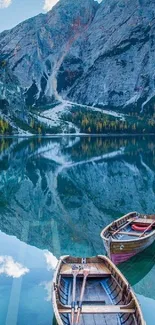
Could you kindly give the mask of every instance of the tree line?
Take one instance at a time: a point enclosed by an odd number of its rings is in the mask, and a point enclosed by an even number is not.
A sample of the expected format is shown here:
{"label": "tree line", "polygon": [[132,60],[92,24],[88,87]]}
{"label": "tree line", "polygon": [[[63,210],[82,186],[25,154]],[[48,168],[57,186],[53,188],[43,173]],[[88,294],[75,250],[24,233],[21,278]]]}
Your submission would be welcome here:
{"label": "tree line", "polygon": [[12,134],[12,128],[10,124],[6,121],[4,121],[1,117],[0,119],[0,134],[3,135],[8,135]]}
{"label": "tree line", "polygon": [[79,110],[80,111],[74,111],[69,114],[68,113],[67,119],[71,122],[79,127],[82,133],[95,134],[111,133],[115,134],[120,134],[125,133],[134,134],[138,133],[142,134],[149,133],[154,133],[155,131],[155,121],[154,117],[147,119],[142,117],[133,119],[134,118],[123,119],[105,115],[104,116],[102,112],[97,112],[95,111],[91,112]]}

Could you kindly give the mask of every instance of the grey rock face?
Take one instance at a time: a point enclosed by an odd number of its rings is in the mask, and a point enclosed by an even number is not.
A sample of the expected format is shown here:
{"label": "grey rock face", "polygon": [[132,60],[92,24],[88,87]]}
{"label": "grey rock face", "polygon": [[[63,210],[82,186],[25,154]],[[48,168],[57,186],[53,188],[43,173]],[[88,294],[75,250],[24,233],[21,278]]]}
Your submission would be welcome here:
{"label": "grey rock face", "polygon": [[61,100],[62,97],[80,103],[103,107],[126,108],[132,106],[138,106],[140,110],[146,108],[154,101],[155,93],[155,8],[153,0],[105,0],[99,5],[95,0],[60,0],[56,6],[49,12],[45,15],[41,14],[20,24],[11,30],[0,33],[0,49],[7,59],[10,67],[18,78],[22,87],[25,88],[26,103],[31,106],[34,103],[44,103],[49,100],[54,99]]}
{"label": "grey rock face", "polygon": [[84,64],[85,70],[82,77],[72,89],[69,94],[75,101],[84,101],[91,104],[104,106],[104,105],[117,107],[130,105],[133,103],[137,103],[145,105],[154,97],[155,91],[155,10],[154,1],[146,0],[128,0],[122,1],[110,0],[104,0],[101,4],[88,31],[86,32],[87,42],[84,55]]}
{"label": "grey rock face", "polygon": [[[7,57],[11,67],[23,87],[28,89],[30,93],[27,93],[27,103],[32,105],[33,101],[32,98],[35,100],[39,98],[41,100],[45,95],[51,97],[55,94],[55,77],[71,46],[80,36],[91,23],[94,17],[98,4],[92,0],[77,0],[73,2],[69,0],[61,0],[50,12],[45,15],[42,14],[26,21],[11,30],[0,35],[0,48]],[[28,101],[31,96],[31,102]]]}
{"label": "grey rock face", "polygon": [[9,119],[14,117],[18,117],[18,119],[24,120],[26,116],[26,113],[24,99],[23,93],[17,78],[13,75],[12,71],[9,68],[7,63],[2,55],[0,53],[0,114],[5,118]]}

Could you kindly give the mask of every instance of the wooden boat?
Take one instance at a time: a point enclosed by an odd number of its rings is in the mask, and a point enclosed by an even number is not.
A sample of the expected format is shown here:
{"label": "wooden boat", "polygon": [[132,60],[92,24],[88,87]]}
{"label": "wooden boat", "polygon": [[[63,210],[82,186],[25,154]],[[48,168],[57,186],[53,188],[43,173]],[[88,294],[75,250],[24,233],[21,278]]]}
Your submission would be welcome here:
{"label": "wooden boat", "polygon": [[138,253],[142,251],[150,245],[152,244],[155,239],[155,215],[143,215],[136,212],[131,212],[113,222],[103,229],[101,233],[101,237],[103,241],[106,250],[110,259],[116,264],[120,263],[127,260]]}
{"label": "wooden boat", "polygon": [[[98,255],[100,256],[85,259],[66,256],[60,258],[56,270],[53,281],[53,306],[56,319],[58,325],[70,325],[74,324],[87,325],[105,325],[109,324],[114,325],[146,325],[138,302],[128,282],[114,264],[107,257]],[[81,297],[80,291],[84,295]]]}

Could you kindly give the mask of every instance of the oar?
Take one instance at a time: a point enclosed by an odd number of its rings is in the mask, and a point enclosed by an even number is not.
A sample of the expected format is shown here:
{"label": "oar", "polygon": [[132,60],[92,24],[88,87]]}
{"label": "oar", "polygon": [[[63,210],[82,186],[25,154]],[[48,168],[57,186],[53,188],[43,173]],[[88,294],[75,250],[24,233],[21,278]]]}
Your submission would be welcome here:
{"label": "oar", "polygon": [[144,236],[146,232],[150,230],[155,223],[155,221],[153,221],[145,230],[139,237],[140,238]]}
{"label": "oar", "polygon": [[126,227],[132,223],[133,222],[135,222],[133,221],[139,218],[139,216],[136,216],[136,217],[129,219],[127,223],[123,224],[122,226],[112,233],[112,237],[113,236],[120,232],[120,230],[124,229]]}
{"label": "oar", "polygon": [[72,267],[73,281],[72,297],[71,310],[71,324],[73,325],[74,323],[75,306],[76,302],[75,304],[76,287],[76,278],[79,272],[79,269],[76,265]]}
{"label": "oar", "polygon": [[83,298],[85,289],[86,283],[87,278],[90,272],[90,270],[88,269],[84,269],[83,274],[84,275],[83,280],[82,286],[81,290],[79,303],[78,306],[76,321],[76,324],[78,324],[80,319],[80,315],[82,307]]}
{"label": "oar", "polygon": [[115,236],[118,232],[119,234],[120,230],[124,229],[126,227],[131,224],[134,220],[132,219],[131,221],[131,219],[126,223],[124,224],[114,232],[113,231],[112,236]]}

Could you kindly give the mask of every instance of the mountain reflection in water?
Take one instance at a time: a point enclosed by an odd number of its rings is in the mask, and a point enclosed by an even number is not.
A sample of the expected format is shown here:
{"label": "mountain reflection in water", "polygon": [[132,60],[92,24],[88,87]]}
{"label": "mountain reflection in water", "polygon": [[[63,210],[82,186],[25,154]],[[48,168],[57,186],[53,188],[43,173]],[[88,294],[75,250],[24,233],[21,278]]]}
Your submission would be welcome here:
{"label": "mountain reflection in water", "polygon": [[[60,255],[69,254],[81,256],[87,256],[105,253],[100,237],[100,230],[111,221],[132,210],[152,214],[155,210],[155,142],[153,137],[83,137],[73,136],[73,137],[16,139],[0,138],[0,230],[7,235],[15,236],[22,242],[39,249],[50,251],[57,259]],[[154,248],[149,247],[146,252],[138,255],[138,261],[133,259],[120,267],[137,292],[142,296],[147,292],[147,298],[155,299],[153,291],[148,284],[152,275],[155,259]],[[147,285],[149,289],[144,292],[143,288]],[[4,255],[2,247],[0,255]],[[141,266],[141,272],[138,271]],[[30,275],[26,274],[25,278]]]}

